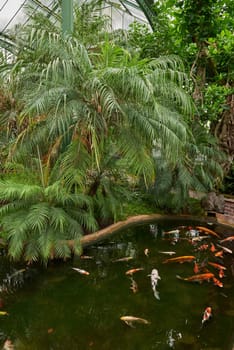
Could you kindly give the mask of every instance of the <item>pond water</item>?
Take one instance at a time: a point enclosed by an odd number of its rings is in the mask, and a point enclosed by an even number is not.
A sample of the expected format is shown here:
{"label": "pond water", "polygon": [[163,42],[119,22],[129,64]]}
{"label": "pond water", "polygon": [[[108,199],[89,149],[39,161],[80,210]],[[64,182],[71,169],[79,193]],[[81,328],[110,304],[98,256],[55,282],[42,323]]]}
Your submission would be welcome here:
{"label": "pond water", "polygon": [[[181,229],[183,223],[162,221],[136,227],[113,237],[103,243],[85,249],[83,258],[76,258],[71,262],[50,264],[47,269],[12,265],[2,256],[1,261],[1,290],[0,309],[7,312],[7,315],[0,315],[0,341],[2,346],[8,337],[11,341],[14,349],[47,350],[63,349],[82,350],[90,349],[101,350],[148,350],[153,349],[234,350],[234,291],[232,263],[233,255],[225,251],[222,258],[214,255],[221,250],[217,243],[231,249],[231,244],[227,242],[221,244],[218,238],[195,230],[196,223],[192,223]],[[223,287],[214,285],[213,280],[197,283],[181,280],[176,276],[186,277],[194,275],[194,262],[177,263],[165,263],[166,259],[184,256],[195,256],[198,263],[202,265],[200,273],[210,271],[223,283]],[[152,288],[150,276],[152,269],[157,269],[161,279],[158,280],[157,289],[160,299],[155,298]],[[127,324],[119,318],[128,315],[146,319],[149,323]],[[208,260],[226,266],[225,277],[219,278],[219,270],[208,264]],[[212,308],[212,317],[202,324],[204,310],[208,306]],[[89,272],[89,275],[82,275],[71,267],[83,269]],[[130,275],[126,275],[126,270],[140,268],[140,270]],[[216,232],[222,232],[220,227],[205,225]],[[165,255],[162,251],[176,251],[175,255]],[[190,239],[199,236],[207,236],[200,241]],[[132,257],[127,261],[115,261],[123,257]],[[217,251],[211,252],[211,242],[215,245]],[[180,230],[170,234],[164,233],[171,230]],[[131,288],[133,282],[135,289]]]}

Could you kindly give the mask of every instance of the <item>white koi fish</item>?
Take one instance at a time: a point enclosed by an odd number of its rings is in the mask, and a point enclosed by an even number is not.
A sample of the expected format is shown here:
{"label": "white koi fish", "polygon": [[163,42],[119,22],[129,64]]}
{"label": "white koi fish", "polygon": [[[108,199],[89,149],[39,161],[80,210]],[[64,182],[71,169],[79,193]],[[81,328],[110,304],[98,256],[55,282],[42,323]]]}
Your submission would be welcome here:
{"label": "white koi fish", "polygon": [[151,278],[151,284],[154,295],[156,299],[160,300],[159,293],[156,289],[157,284],[159,279],[161,279],[161,277],[160,277],[157,269],[153,269],[150,275],[149,275]]}
{"label": "white koi fish", "polygon": [[147,320],[139,317],[131,316],[124,316],[120,317],[120,320],[124,321],[127,325],[133,328],[134,328],[133,322],[134,323],[149,324],[151,323]]}

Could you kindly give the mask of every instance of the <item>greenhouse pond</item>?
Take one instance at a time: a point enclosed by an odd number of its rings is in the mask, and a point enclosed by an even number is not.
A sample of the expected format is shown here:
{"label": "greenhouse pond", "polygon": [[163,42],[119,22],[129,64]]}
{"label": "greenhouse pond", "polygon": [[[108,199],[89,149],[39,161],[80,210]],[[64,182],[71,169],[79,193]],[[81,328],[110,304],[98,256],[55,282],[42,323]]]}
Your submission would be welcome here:
{"label": "greenhouse pond", "polygon": [[[149,350],[153,349],[234,350],[234,260],[232,252],[233,242],[220,242],[224,237],[234,234],[234,229],[211,223],[184,222],[161,220],[132,228],[115,235],[101,243],[85,248],[83,255],[68,262],[53,262],[46,268],[35,266],[14,265],[1,255],[0,341],[4,350],[8,345],[17,350],[55,350],[60,349],[89,350]],[[221,284],[216,284],[213,278],[202,282],[186,280],[190,276],[212,273]],[[152,269],[157,270],[159,277],[156,288],[158,293],[156,298],[152,288],[151,277]],[[204,311],[209,306],[212,311],[211,317],[203,321]],[[182,262],[169,260],[181,256],[191,257]],[[221,238],[209,233],[202,231],[202,227],[218,234]],[[125,315],[138,318],[136,323],[133,318],[126,322]],[[225,267],[222,270],[209,262]],[[219,274],[224,271],[224,276]]]}

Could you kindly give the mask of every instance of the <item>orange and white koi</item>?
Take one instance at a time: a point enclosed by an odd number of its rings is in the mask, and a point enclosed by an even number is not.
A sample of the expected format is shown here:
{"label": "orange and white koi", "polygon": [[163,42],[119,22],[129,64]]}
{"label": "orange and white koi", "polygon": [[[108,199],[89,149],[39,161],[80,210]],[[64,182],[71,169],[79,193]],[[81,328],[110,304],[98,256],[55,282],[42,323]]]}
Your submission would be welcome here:
{"label": "orange and white koi", "polygon": [[213,279],[214,285],[215,285],[221,288],[223,287],[223,283],[216,278],[214,276]]}
{"label": "orange and white koi", "polygon": [[214,274],[209,272],[207,273],[193,275],[189,277],[185,278],[182,278],[182,277],[178,275],[176,276],[178,279],[190,282],[197,282],[201,283],[201,282],[206,280],[207,281],[209,282],[214,276]]}
{"label": "orange and white koi", "polygon": [[133,268],[135,269],[131,269],[125,272],[126,275],[132,275],[132,274],[142,270],[144,270],[144,268]]}
{"label": "orange and white koi", "polygon": [[72,268],[72,269],[83,275],[89,275],[90,273],[88,271],[81,269],[73,267]]}
{"label": "orange and white koi", "polygon": [[230,236],[220,241],[220,243],[233,241],[234,240],[234,236]]}
{"label": "orange and white koi", "polygon": [[221,250],[216,253],[215,254],[216,257],[220,257],[223,258],[223,250]]}
{"label": "orange and white koi", "polygon": [[212,235],[218,237],[216,238],[220,238],[220,237],[217,233],[212,230],[202,226],[197,226],[196,229],[198,229],[200,231],[204,232],[204,233]]}
{"label": "orange and white koi", "polygon": [[207,307],[204,312],[203,314],[202,323],[203,324],[211,318],[212,314],[212,309],[211,307]]}
{"label": "orange and white koi", "polygon": [[195,256],[179,256],[181,257],[177,257],[164,260],[163,263],[167,263],[180,262],[178,263],[190,262],[196,259]]}
{"label": "orange and white koi", "polygon": [[131,260],[134,258],[131,256],[127,257],[124,257],[113,260],[111,261],[114,262],[126,262]]}
{"label": "orange and white koi", "polygon": [[224,271],[225,270],[221,269],[219,271],[219,278],[224,278],[225,276]]}
{"label": "orange and white koi", "polygon": [[220,264],[212,262],[208,262],[209,265],[213,266],[213,267],[218,269],[221,270],[226,270],[226,267]]}

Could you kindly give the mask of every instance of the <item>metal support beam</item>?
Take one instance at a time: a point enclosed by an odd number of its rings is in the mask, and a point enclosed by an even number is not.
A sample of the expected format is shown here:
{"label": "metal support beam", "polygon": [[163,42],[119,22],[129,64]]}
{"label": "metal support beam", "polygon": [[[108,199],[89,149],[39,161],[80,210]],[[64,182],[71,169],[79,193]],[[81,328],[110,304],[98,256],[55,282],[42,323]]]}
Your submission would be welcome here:
{"label": "metal support beam", "polygon": [[73,0],[62,0],[62,31],[63,35],[66,34],[72,34],[73,30]]}

